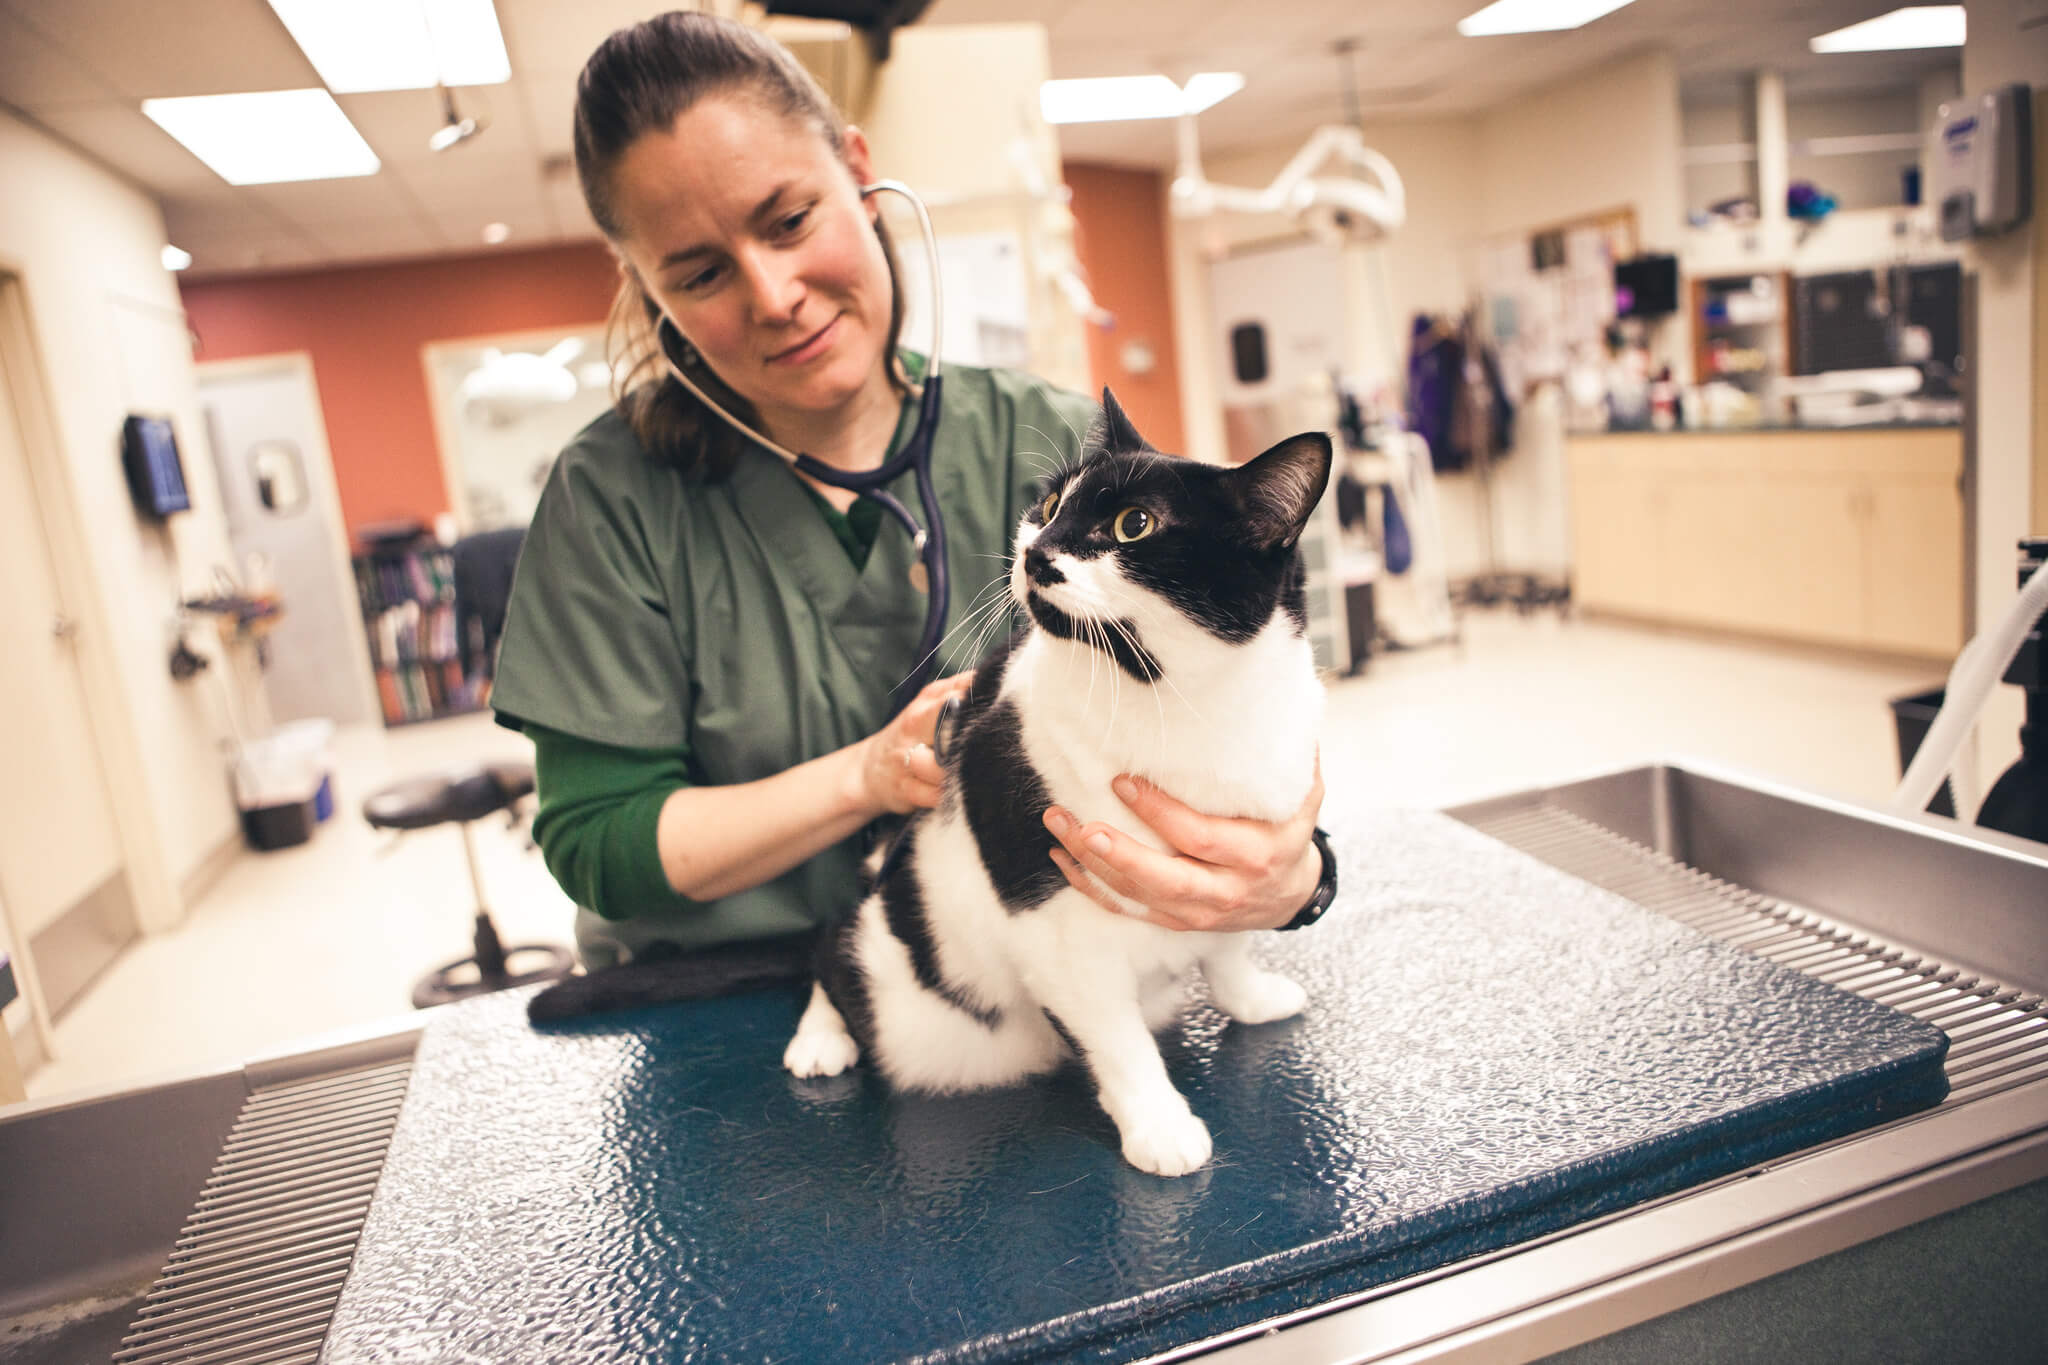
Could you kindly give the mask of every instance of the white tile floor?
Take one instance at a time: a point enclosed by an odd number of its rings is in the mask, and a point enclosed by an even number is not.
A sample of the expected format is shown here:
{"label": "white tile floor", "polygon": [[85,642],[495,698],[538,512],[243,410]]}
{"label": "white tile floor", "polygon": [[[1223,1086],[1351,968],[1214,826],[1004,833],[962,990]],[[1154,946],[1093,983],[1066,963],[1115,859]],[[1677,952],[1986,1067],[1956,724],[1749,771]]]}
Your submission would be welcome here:
{"label": "white tile floor", "polygon": [[[1524,619],[1506,611],[1468,614],[1463,644],[1376,659],[1366,676],[1334,685],[1323,750],[1330,809],[1359,804],[1443,805],[1660,757],[1696,757],[1856,801],[1880,802],[1897,777],[1888,698],[1939,682],[1939,671],[1541,615]],[[306,847],[242,857],[176,931],[144,940],[124,955],[56,1025],[56,1058],[27,1079],[32,1099],[240,1062],[314,1035],[406,1014],[415,977],[468,951],[470,894],[459,835],[451,826],[392,840],[365,827],[357,813],[362,796],[391,779],[474,758],[531,754],[526,742],[478,715],[392,731],[346,732],[337,739],[337,814]],[[571,908],[521,834],[489,821],[476,826],[489,902],[508,942],[568,940]]]}

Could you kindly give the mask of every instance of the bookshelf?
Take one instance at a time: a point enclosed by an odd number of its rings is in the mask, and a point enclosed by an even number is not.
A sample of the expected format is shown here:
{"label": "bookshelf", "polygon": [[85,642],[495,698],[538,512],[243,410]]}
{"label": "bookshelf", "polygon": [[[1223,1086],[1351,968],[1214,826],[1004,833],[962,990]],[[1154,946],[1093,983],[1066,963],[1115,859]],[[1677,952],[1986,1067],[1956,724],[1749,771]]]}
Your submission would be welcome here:
{"label": "bookshelf", "polygon": [[478,689],[466,671],[457,631],[452,553],[424,535],[405,540],[373,542],[367,553],[354,557],[354,570],[380,701],[387,728],[479,710]]}

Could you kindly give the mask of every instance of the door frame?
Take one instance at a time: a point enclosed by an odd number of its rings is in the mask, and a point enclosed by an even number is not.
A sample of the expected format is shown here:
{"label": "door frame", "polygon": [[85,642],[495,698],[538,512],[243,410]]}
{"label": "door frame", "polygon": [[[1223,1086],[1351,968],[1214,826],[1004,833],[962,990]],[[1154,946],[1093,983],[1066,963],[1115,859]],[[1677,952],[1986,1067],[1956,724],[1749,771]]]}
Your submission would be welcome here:
{"label": "door frame", "polygon": [[448,507],[460,536],[472,532],[457,416],[440,392],[436,365],[449,352],[485,347],[507,350],[525,349],[544,341],[559,340],[566,334],[594,331],[601,337],[599,358],[610,364],[609,356],[603,353],[603,339],[609,337],[606,319],[460,337],[438,338],[420,345],[420,363],[429,403]]}
{"label": "door frame", "polygon": [[[95,758],[113,817],[115,841],[120,850],[140,934],[174,928],[184,917],[185,905],[148,803],[147,777],[138,736],[126,703],[120,663],[111,650],[112,624],[76,510],[79,505],[57,420],[58,407],[43,356],[30,272],[23,262],[0,252],[0,370],[7,374],[36,518],[51,566],[54,585],[68,615],[79,624],[73,645]],[[58,1056],[47,1000],[29,944],[22,938],[0,887],[0,916],[5,918],[24,998],[30,1002],[39,1062]]]}
{"label": "door frame", "polygon": [[195,363],[195,388],[203,407],[205,382],[210,378],[231,379],[282,372],[299,377],[310,402],[312,425],[310,448],[305,452],[309,487],[321,513],[338,533],[330,549],[336,561],[338,596],[342,619],[359,627],[345,633],[362,715],[375,719],[383,715],[363,624],[361,603],[354,590],[355,576],[351,553],[352,537],[344,519],[313,359],[309,351],[299,350]]}

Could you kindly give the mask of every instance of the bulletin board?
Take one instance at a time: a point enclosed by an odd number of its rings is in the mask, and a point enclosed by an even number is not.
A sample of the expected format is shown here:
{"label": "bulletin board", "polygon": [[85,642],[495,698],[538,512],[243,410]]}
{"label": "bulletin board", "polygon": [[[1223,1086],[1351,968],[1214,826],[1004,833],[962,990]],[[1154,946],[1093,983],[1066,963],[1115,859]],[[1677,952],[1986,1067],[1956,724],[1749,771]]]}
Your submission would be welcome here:
{"label": "bulletin board", "polygon": [[1478,276],[1483,294],[1482,327],[1496,347],[1508,392],[1521,395],[1542,381],[1561,378],[1572,360],[1602,355],[1605,330],[1615,317],[1613,263],[1639,255],[1638,224],[1633,206],[1624,206],[1523,232],[1491,238],[1484,243]]}

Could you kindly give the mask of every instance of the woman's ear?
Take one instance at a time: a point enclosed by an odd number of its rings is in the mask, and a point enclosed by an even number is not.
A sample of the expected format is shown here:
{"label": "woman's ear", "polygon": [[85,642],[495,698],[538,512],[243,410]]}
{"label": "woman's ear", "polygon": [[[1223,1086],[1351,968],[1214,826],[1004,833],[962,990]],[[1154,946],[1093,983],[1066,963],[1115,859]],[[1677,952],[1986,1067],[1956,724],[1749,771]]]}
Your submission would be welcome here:
{"label": "woman's ear", "polygon": [[864,134],[857,126],[847,125],[842,134],[842,150],[844,163],[854,178],[857,188],[865,187],[875,179],[869,145]]}

